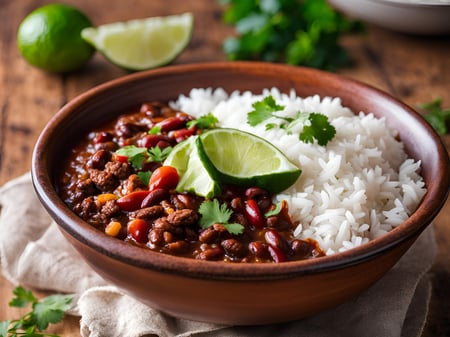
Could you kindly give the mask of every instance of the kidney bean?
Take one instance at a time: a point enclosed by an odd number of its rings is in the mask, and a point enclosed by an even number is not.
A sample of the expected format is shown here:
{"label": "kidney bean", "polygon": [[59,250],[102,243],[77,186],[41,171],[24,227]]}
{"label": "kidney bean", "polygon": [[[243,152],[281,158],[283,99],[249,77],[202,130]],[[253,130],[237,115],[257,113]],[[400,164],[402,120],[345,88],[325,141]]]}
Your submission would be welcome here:
{"label": "kidney bean", "polygon": [[94,138],[93,141],[95,143],[102,143],[107,142],[113,140],[113,135],[110,133],[105,131],[101,131],[96,133]]}
{"label": "kidney bean", "polygon": [[200,242],[207,243],[212,243],[218,238],[219,234],[219,232],[218,232],[211,227],[209,227],[201,231],[198,238]]}
{"label": "kidney bean", "polygon": [[253,199],[257,200],[258,199],[265,198],[269,197],[269,193],[265,190],[261,188],[257,187],[250,187],[245,190],[245,195],[247,198],[248,199]]}
{"label": "kidney bean", "polygon": [[122,210],[127,211],[135,211],[141,208],[142,203],[145,198],[149,195],[150,191],[144,190],[142,191],[136,191],[126,195],[122,197],[117,200],[117,204]]}
{"label": "kidney bean", "polygon": [[177,144],[178,143],[184,140],[185,140],[196,133],[197,130],[196,127],[191,127],[193,128],[183,128],[169,132],[169,136],[176,140]]}
{"label": "kidney bean", "polygon": [[283,251],[278,248],[271,245],[268,245],[268,251],[273,261],[277,263],[284,262],[287,260],[287,256],[286,255]]}
{"label": "kidney bean", "polygon": [[249,252],[253,255],[259,258],[264,259],[268,258],[269,254],[268,253],[268,246],[267,244],[260,241],[253,241],[248,244],[248,246]]}
{"label": "kidney bean", "polygon": [[235,239],[233,238],[229,238],[231,239],[222,240],[221,245],[227,254],[231,256],[238,257],[242,257],[246,255],[247,251],[243,244]]}
{"label": "kidney bean", "polygon": [[171,242],[166,244],[167,249],[171,252],[175,254],[179,254],[187,252],[189,248],[189,243],[188,243],[183,240],[176,240],[178,241]]}
{"label": "kidney bean", "polygon": [[265,232],[264,237],[267,243],[271,246],[275,247],[288,254],[291,250],[291,247],[289,243],[278,231],[271,229],[270,229]]}
{"label": "kidney bean", "polygon": [[141,147],[151,148],[157,146],[158,142],[165,141],[167,144],[169,140],[170,141],[169,137],[165,135],[157,134],[148,134],[138,140],[137,143],[138,146]]}
{"label": "kidney bean", "polygon": [[158,102],[146,102],[141,104],[140,111],[144,113],[150,117],[157,117],[161,116],[161,109],[164,105],[162,103]]}
{"label": "kidney bean", "polygon": [[150,191],[147,195],[142,201],[140,207],[140,208],[144,208],[159,204],[162,201],[168,199],[170,195],[169,191],[166,190],[161,188],[157,188],[155,189]]}
{"label": "kidney bean", "polygon": [[165,231],[163,229],[155,228],[150,230],[149,229],[148,237],[148,241],[155,245],[160,246],[162,246],[164,243],[164,235]]}
{"label": "kidney bean", "polygon": [[250,224],[254,227],[258,229],[264,228],[265,224],[265,220],[263,216],[260,211],[260,210],[256,201],[252,199],[250,199],[245,202],[244,212]]}
{"label": "kidney bean", "polygon": [[130,221],[129,221],[127,225],[127,231],[128,233],[136,242],[141,243],[146,243],[148,240],[149,233],[150,227],[147,223],[147,222],[141,219],[134,219]]}
{"label": "kidney bean", "polygon": [[160,127],[161,132],[167,132],[175,130],[182,128],[186,125],[187,121],[177,116],[177,117],[168,117],[155,125]]}
{"label": "kidney bean", "polygon": [[230,207],[236,212],[239,212],[243,210],[244,204],[241,198],[240,197],[236,197],[232,199],[230,203]]}
{"label": "kidney bean", "polygon": [[222,248],[220,247],[212,247],[214,248],[209,248],[199,253],[196,257],[197,259],[206,260],[218,260],[223,258],[224,254],[224,252]]}
{"label": "kidney bean", "polygon": [[93,154],[87,163],[88,167],[101,170],[105,167],[106,163],[112,159],[112,153],[103,149],[100,149]]}

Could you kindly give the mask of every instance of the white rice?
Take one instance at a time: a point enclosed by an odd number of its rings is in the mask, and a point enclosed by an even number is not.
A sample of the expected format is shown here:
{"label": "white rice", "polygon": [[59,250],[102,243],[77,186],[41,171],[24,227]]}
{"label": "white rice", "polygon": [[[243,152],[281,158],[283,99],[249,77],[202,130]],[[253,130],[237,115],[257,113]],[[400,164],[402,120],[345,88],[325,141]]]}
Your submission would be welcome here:
{"label": "white rice", "polygon": [[[396,132],[388,129],[384,119],[376,119],[373,114],[354,114],[350,109],[343,107],[339,98],[313,96],[304,98],[297,97],[293,90],[289,95],[280,93],[277,89],[264,90],[260,95],[249,92],[234,92],[228,95],[223,89],[193,89],[188,96],[180,96],[173,106],[197,117],[212,112],[220,121],[219,126],[239,129],[253,133],[268,140],[285,153],[287,157],[301,169],[302,173],[296,183],[287,190],[276,196],[277,201],[284,199],[288,202],[293,219],[299,223],[294,235],[302,239],[309,238],[316,239],[326,254],[347,250],[365,243],[386,233],[402,223],[415,210],[426,191],[425,185],[419,173],[421,164],[406,156],[403,144],[395,139]],[[279,105],[285,106],[285,110],[278,115],[294,116],[297,111],[322,113],[327,116],[336,129],[336,137],[324,147],[317,144],[307,144],[297,139],[304,125],[299,124],[292,134],[287,134],[285,130],[278,128],[265,131],[265,122],[253,127],[246,123],[247,113],[252,111],[252,103],[260,100],[271,94]],[[278,122],[274,119],[266,122]]]}

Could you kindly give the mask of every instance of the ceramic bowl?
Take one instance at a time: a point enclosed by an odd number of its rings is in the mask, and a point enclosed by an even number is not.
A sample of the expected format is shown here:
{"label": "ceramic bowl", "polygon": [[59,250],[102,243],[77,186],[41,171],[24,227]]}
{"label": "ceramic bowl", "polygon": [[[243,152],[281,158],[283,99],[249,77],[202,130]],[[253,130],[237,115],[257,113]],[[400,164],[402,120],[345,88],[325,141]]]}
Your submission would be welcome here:
{"label": "ceramic bowl", "polygon": [[450,0],[329,0],[329,3],[337,9],[351,16],[373,24],[399,32],[423,35],[437,35],[450,34]]}
{"label": "ceramic bowl", "polygon": [[[385,93],[353,80],[317,70],[264,63],[225,62],[174,66],[129,75],[93,88],[65,105],[45,127],[35,147],[32,164],[32,177],[38,196],[65,236],[92,268],[106,280],[146,304],[176,317],[209,322],[244,325],[280,322],[303,318],[340,304],[359,294],[379,280],[399,259],[438,213],[447,196],[450,182],[448,153],[431,127],[412,109]],[[389,126],[398,130],[410,156],[422,161],[424,178],[428,191],[420,205],[408,220],[387,234],[355,249],[322,258],[274,264],[245,264],[204,261],[161,254],[137,247],[107,236],[83,221],[70,210],[59,197],[54,185],[56,170],[70,143],[101,123],[111,119],[130,107],[149,100],[171,100],[195,87],[223,87],[226,91],[251,90],[258,92],[267,87],[276,87],[285,92],[295,89],[300,96],[341,96],[343,104],[357,111],[373,112],[377,117],[385,117]]]}

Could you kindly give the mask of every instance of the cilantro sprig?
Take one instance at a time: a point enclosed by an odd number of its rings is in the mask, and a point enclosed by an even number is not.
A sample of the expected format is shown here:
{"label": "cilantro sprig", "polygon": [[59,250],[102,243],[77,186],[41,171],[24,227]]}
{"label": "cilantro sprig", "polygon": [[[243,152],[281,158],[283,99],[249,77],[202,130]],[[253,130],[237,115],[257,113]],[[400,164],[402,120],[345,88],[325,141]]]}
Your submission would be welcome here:
{"label": "cilantro sprig", "polygon": [[314,112],[313,113],[299,112],[293,117],[285,117],[275,114],[286,107],[277,104],[274,98],[270,95],[264,98],[263,100],[252,103],[253,110],[247,114],[247,123],[252,126],[255,126],[273,117],[277,119],[280,123],[266,123],[266,130],[278,127],[287,130],[288,134],[291,134],[293,127],[299,123],[303,124],[303,129],[298,138],[305,143],[313,143],[316,139],[319,145],[324,146],[335,136],[336,130],[333,125],[329,122],[328,117],[322,114]]}
{"label": "cilantro sprig", "polygon": [[226,204],[220,204],[217,199],[212,199],[214,200],[205,201],[201,204],[198,210],[201,216],[199,223],[202,228],[205,229],[217,223],[222,225],[226,228],[229,233],[236,235],[240,234],[244,231],[244,227],[240,224],[236,223],[229,223],[229,221],[233,212]]}
{"label": "cilantro sprig", "polygon": [[20,336],[33,337],[59,337],[54,334],[43,333],[43,330],[47,329],[49,325],[62,321],[64,314],[70,307],[73,297],[70,295],[64,295],[58,294],[49,296],[39,300],[35,297],[31,291],[19,286],[13,290],[13,298],[9,303],[10,307],[24,308],[31,305],[31,311],[24,315],[20,318],[15,320],[8,320],[0,322],[0,337]]}
{"label": "cilantro sprig", "polygon": [[450,131],[450,108],[446,109],[442,107],[442,98],[439,97],[432,101],[418,105],[425,112],[424,117],[426,119],[439,135],[444,135]]}
{"label": "cilantro sprig", "polygon": [[196,119],[187,122],[187,128],[191,128],[195,126],[200,129],[210,129],[216,127],[216,126],[219,121],[210,111],[209,113]]}
{"label": "cilantro sprig", "polygon": [[153,147],[149,149],[144,147],[138,147],[134,145],[129,145],[118,149],[115,153],[121,156],[125,156],[128,158],[128,162],[135,168],[139,170],[143,167],[144,163],[153,162],[161,162],[165,160],[170,153],[173,147],[167,147],[163,149],[159,147]]}
{"label": "cilantro sprig", "polygon": [[351,61],[346,49],[340,45],[339,41],[341,36],[347,33],[362,31],[364,26],[359,22],[349,20],[335,10],[324,0],[268,0],[264,1],[256,0],[221,0],[225,7],[223,18],[225,23],[233,26],[236,32],[235,36],[227,38],[222,45],[229,60],[247,59],[274,62],[280,62],[297,65],[304,65],[321,69],[332,70],[349,65]]}

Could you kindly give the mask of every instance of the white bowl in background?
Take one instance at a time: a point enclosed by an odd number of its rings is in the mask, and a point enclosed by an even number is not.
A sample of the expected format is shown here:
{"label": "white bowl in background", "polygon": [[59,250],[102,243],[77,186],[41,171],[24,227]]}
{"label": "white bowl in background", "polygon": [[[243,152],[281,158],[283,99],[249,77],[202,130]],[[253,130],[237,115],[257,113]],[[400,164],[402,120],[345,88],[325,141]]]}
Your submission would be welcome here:
{"label": "white bowl in background", "polygon": [[450,0],[329,0],[330,5],[346,14],[350,16],[375,25],[392,30],[405,33],[424,35],[441,35],[450,33]]}

